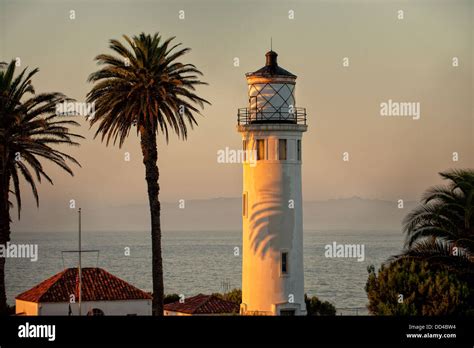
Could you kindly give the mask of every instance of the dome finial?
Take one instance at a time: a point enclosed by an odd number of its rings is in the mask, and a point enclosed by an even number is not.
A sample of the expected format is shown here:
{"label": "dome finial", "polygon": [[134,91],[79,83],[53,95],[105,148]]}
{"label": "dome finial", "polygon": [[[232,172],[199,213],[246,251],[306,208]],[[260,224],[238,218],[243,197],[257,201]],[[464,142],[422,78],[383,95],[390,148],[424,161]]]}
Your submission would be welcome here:
{"label": "dome finial", "polygon": [[278,54],[272,50],[266,53],[266,66],[269,66],[274,67],[278,66],[277,62],[277,58]]}

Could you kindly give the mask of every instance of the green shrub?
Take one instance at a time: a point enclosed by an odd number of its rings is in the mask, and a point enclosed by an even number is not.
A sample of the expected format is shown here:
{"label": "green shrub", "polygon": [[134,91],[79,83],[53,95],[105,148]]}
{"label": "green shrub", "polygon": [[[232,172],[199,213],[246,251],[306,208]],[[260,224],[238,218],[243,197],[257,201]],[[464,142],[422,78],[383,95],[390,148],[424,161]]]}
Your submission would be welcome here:
{"label": "green shrub", "polygon": [[305,293],[305,300],[307,312],[308,317],[309,316],[332,316],[336,315],[336,309],[334,305],[327,301],[321,302],[316,296],[310,297],[308,297]]}
{"label": "green shrub", "polygon": [[163,301],[164,304],[172,303],[178,301],[180,298],[181,297],[177,294],[167,294],[169,295],[165,295]]}
{"label": "green shrub", "polygon": [[425,261],[410,259],[400,259],[381,267],[377,275],[374,266],[368,266],[368,278],[365,289],[369,300],[368,309],[371,314],[380,315],[397,315],[401,316],[414,315],[432,316],[437,315],[472,314],[474,310],[474,294],[466,280],[473,277],[460,274],[451,270],[449,271],[440,264],[434,265]]}
{"label": "green shrub", "polygon": [[240,305],[242,302],[242,293],[241,289],[235,288],[230,291],[226,293],[223,294],[219,293],[214,293],[213,295],[225,300],[236,303]]}

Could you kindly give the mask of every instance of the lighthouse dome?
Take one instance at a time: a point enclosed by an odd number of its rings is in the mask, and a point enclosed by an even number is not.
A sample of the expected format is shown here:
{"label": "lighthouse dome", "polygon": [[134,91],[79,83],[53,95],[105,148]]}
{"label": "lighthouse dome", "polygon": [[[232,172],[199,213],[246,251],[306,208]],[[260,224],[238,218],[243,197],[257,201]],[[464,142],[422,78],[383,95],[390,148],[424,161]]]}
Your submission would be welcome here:
{"label": "lighthouse dome", "polygon": [[266,55],[266,62],[265,66],[254,72],[246,73],[247,78],[252,77],[265,77],[282,76],[296,78],[297,76],[286,70],[282,68],[278,65],[277,60],[278,54],[272,50],[268,52],[267,51]]}

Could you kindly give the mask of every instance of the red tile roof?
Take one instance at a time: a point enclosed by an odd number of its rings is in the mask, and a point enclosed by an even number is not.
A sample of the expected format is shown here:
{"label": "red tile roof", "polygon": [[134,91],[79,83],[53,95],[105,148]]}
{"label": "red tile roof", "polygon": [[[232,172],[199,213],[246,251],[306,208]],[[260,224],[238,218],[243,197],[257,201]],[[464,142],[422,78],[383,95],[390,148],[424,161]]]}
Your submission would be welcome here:
{"label": "red tile roof", "polygon": [[185,298],[184,303],[180,303],[180,301],[178,301],[164,305],[164,309],[168,311],[179,312],[189,314],[201,314],[203,315],[210,314],[239,313],[239,304],[232,302],[224,300],[214,295],[206,295],[200,294],[189,298]]}
{"label": "red tile roof", "polygon": [[[151,295],[135,287],[121,279],[100,268],[82,268],[82,301],[108,301],[121,300],[144,299],[152,299]],[[27,291],[17,296],[16,299],[32,302],[70,302],[70,294],[74,294],[76,302],[78,301],[79,291],[78,272],[78,268],[69,268],[49,278]]]}

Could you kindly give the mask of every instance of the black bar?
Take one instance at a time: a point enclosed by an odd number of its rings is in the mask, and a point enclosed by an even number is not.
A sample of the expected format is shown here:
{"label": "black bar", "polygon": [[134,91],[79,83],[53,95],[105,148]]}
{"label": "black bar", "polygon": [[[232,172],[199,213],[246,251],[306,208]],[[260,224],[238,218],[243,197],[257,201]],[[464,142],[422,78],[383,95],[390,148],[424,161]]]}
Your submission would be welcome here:
{"label": "black bar", "polygon": [[[441,345],[472,347],[474,342],[474,317],[382,317],[360,316],[308,317],[253,317],[227,316],[201,317],[197,316],[183,317],[61,317],[18,317],[0,318],[0,344],[3,348],[9,345],[46,343],[75,344],[89,343],[102,344],[129,344],[135,346],[147,344],[216,344],[220,345],[235,344],[285,344],[291,347],[307,343],[320,344],[341,344],[345,345],[372,344],[379,346],[394,344],[406,344],[431,347]],[[37,325],[55,325],[55,341],[50,343],[46,338],[18,338],[19,327],[27,323]],[[455,334],[457,338],[407,338],[407,334],[425,334],[430,333]],[[431,324],[431,330],[426,326]],[[447,327],[454,325],[455,329]],[[409,325],[416,328],[409,329]]]}

